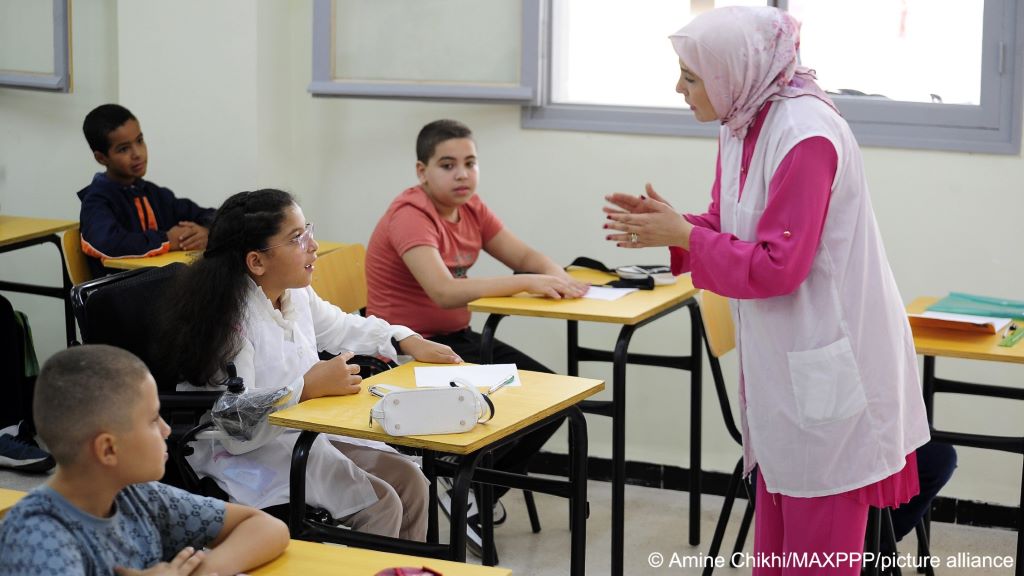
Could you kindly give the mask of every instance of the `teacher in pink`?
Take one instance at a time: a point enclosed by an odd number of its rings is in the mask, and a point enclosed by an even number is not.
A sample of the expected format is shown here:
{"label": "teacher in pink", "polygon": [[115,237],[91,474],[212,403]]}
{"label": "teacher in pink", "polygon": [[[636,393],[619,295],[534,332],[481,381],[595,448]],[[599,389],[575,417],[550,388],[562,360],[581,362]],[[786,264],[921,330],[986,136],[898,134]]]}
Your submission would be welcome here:
{"label": "teacher in pink", "polygon": [[[718,162],[707,213],[680,215],[648,185],[644,196],[617,194],[607,197],[608,238],[627,248],[670,246],[673,273],[691,272],[694,285],[730,298],[740,362],[740,395],[746,475],[758,469],[754,553],[766,565],[753,570],[755,575],[859,574],[860,562],[834,563],[836,552],[862,552],[868,507],[897,507],[919,491],[915,450],[929,439],[912,336],[873,212],[859,148],[848,126],[809,69],[798,66],[799,24],[791,15],[774,8],[727,7],[706,12],[670,37],[681,67],[676,91],[684,96],[699,122],[720,121]],[[781,558],[805,553],[825,563],[817,567],[783,567]]]}

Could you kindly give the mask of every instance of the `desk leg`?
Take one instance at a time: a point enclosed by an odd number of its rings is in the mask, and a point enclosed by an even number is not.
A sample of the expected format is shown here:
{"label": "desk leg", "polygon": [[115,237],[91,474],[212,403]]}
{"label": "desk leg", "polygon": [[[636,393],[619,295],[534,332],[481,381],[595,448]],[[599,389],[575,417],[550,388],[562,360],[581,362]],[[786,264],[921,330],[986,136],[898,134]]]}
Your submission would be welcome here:
{"label": "desk leg", "polygon": [[480,352],[481,358],[481,364],[493,364],[493,353],[494,335],[498,325],[505,316],[498,314],[490,314],[481,333],[481,348]]}
{"label": "desk leg", "polygon": [[474,470],[481,456],[481,451],[477,453],[460,457],[457,469],[454,477],[451,497],[450,530],[450,556],[453,561],[466,562],[466,532],[468,505],[468,495]]}
{"label": "desk leg", "polygon": [[[1017,542],[1015,564],[1016,562],[1015,576],[1024,576],[1024,564],[1021,563],[1024,561],[1024,540],[1021,535],[1022,530],[1024,530],[1024,480],[1021,481],[1021,491],[1018,509],[1018,516],[1017,529],[1018,533]],[[1022,464],[1022,478],[1024,478],[1024,464]]]}
{"label": "desk leg", "polygon": [[611,575],[616,576],[623,574],[624,562],[624,504],[625,458],[626,404],[626,372],[628,357],[628,347],[636,326],[625,325],[620,331],[613,355],[613,410],[612,414],[613,432],[612,497],[612,536],[611,540],[612,552]]}
{"label": "desk leg", "polygon": [[438,523],[438,511],[437,482],[436,473],[434,463],[435,453],[430,450],[422,450],[423,473],[429,479],[428,498],[428,524],[426,538],[427,543],[437,543],[439,530]]}
{"label": "desk leg", "polygon": [[924,356],[923,361],[923,366],[922,385],[927,418],[930,428],[934,419],[935,371],[935,356]]}
{"label": "desk leg", "polygon": [[[476,488],[479,492],[478,497],[479,519],[481,531],[483,553],[482,564],[486,566],[496,566],[498,562],[496,547],[494,540],[493,511],[494,504],[493,491],[493,485],[488,483],[479,483]],[[489,452],[483,456],[483,468],[493,469],[493,453]]]}
{"label": "desk leg", "polygon": [[[926,416],[930,433],[934,433],[933,421],[934,416],[935,374],[935,357],[925,355],[923,359],[922,390],[926,409]],[[930,506],[923,519],[925,533],[929,538],[929,548],[931,544],[930,524],[931,520],[931,512]],[[923,550],[919,547],[919,556]]]}
{"label": "desk leg", "polygon": [[579,356],[578,333],[578,321],[570,320],[567,323],[567,373],[569,376],[578,377],[579,373]]}
{"label": "desk leg", "polygon": [[56,247],[61,268],[62,278],[62,287],[48,286],[43,286],[18,282],[0,281],[0,290],[58,298],[63,300],[64,305],[66,338],[68,346],[72,345],[76,338],[75,322],[72,308],[70,292],[72,286],[64,258],[59,236],[54,234],[47,236],[5,246],[0,249],[0,254],[20,249],[47,243],[51,243]]}
{"label": "desk leg", "polygon": [[581,410],[576,406],[567,411],[570,434],[569,451],[569,461],[570,465],[569,476],[572,488],[570,499],[571,575],[576,576],[583,576],[585,572],[587,501],[587,473],[588,441],[586,420]]}
{"label": "desk leg", "polygon": [[52,236],[52,240],[58,251],[58,257],[61,264],[63,293],[62,298],[64,305],[66,337],[69,348],[76,340],[76,329],[71,298],[71,291],[72,285],[64,258],[63,251],[60,241],[56,236]]}
{"label": "desk leg", "polygon": [[304,525],[306,508],[305,497],[305,486],[307,462],[311,447],[318,434],[312,431],[302,431],[297,440],[293,451],[290,476],[289,528],[292,538],[299,538],[305,529]]}
{"label": "desk leg", "polygon": [[693,547],[700,544],[700,520],[702,485],[702,456],[701,452],[702,408],[702,355],[703,351],[702,340],[702,319],[698,304],[694,300],[687,305],[691,319],[691,350],[690,389],[691,393],[690,428],[690,443],[689,530],[689,542]]}

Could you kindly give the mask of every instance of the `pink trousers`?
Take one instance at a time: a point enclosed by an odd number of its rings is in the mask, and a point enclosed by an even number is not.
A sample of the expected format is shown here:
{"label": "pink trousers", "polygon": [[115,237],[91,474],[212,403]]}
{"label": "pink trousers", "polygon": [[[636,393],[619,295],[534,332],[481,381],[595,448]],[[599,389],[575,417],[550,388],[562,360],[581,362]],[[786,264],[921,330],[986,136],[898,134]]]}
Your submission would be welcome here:
{"label": "pink trousers", "polygon": [[755,518],[753,576],[808,576],[812,575],[855,576],[860,575],[861,563],[859,559],[864,549],[866,526],[869,506],[845,494],[810,498],[799,498],[766,492],[763,480],[758,472]]}

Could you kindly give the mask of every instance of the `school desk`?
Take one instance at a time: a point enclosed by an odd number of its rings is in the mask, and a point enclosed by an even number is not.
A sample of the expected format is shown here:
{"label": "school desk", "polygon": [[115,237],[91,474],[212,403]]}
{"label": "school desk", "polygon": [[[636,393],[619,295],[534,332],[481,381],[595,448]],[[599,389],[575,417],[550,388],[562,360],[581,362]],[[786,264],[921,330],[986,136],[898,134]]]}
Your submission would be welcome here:
{"label": "school desk", "polygon": [[[581,405],[583,411],[611,417],[613,429],[611,574],[618,576],[623,573],[624,521],[626,365],[631,364],[658,366],[690,371],[690,500],[689,541],[691,545],[699,545],[701,476],[701,408],[702,344],[700,313],[691,279],[687,275],[678,277],[675,284],[657,287],[653,290],[640,290],[613,301],[602,301],[590,299],[556,300],[525,295],[478,299],[468,304],[470,311],[490,314],[482,332],[482,359],[485,364],[490,362],[495,331],[499,322],[506,316],[523,316],[566,320],[568,327],[568,374],[578,375],[579,361],[613,362],[613,392],[611,401],[588,401]],[[683,307],[688,308],[690,319],[690,356],[665,356],[627,353],[634,331]],[[578,325],[581,321],[622,325],[613,352],[581,347],[578,342]],[[576,269],[569,272],[573,277],[586,283],[599,285],[615,279],[613,275],[589,269]]]}
{"label": "school desk", "polygon": [[[503,388],[491,397],[496,406],[495,417],[465,433],[423,436],[390,436],[375,422],[369,423],[369,412],[379,399],[368,392],[370,386],[381,383],[410,388],[415,387],[414,368],[425,364],[412,362],[366,379],[359,394],[313,399],[274,413],[268,419],[273,424],[302,431],[293,451],[290,485],[290,527],[293,537],[315,540],[325,534],[335,536],[339,541],[432,557],[442,557],[461,562],[465,560],[467,501],[471,481],[482,483],[480,520],[484,542],[484,565],[494,565],[492,483],[569,498],[571,541],[570,574],[584,574],[587,504],[587,423],[576,404],[604,389],[604,382],[597,380],[519,370],[522,386]],[[320,432],[384,442],[423,450],[424,474],[431,479],[427,543],[420,543],[359,534],[348,530],[327,531],[306,521],[305,492],[306,461],[313,441]],[[536,429],[568,415],[570,472],[568,480],[533,477],[490,469],[490,452]],[[438,470],[453,477],[450,545],[438,544],[436,474]],[[456,455],[456,464],[435,461],[434,453]]]}
{"label": "school desk", "polygon": [[[137,258],[108,258],[103,260],[103,266],[107,268],[129,270],[147,267],[160,267],[179,262],[189,264],[199,257],[202,251],[171,251],[156,256]],[[318,246],[317,255],[325,255],[345,245],[341,243],[317,240]]]}
{"label": "school desk", "polygon": [[[1024,437],[997,436],[954,432],[937,430],[934,425],[934,396],[937,392],[1019,400],[1024,400],[1024,387],[995,386],[949,380],[936,377],[935,372],[936,357],[942,357],[1024,364],[1024,341],[1010,347],[998,346],[1001,336],[954,330],[913,327],[914,340],[917,353],[924,356],[923,379],[922,384],[932,439],[957,445],[1008,452],[1024,456]],[[1024,576],[1024,543],[1019,532],[1024,525],[1024,469],[1022,469],[1021,492],[1021,503],[1017,510],[1018,537],[1017,542],[1015,575]],[[921,313],[940,298],[933,297],[919,297],[907,306],[908,313]]]}
{"label": "school desk", "polygon": [[247,573],[253,576],[334,576],[338,574],[349,574],[353,576],[372,576],[389,568],[419,568],[426,567],[445,576],[512,576],[512,570],[425,558],[416,557],[372,550],[297,540],[292,540],[283,554],[275,560]]}
{"label": "school desk", "polygon": [[385,569],[399,567],[429,568],[446,576],[511,576],[512,572],[506,569],[466,564],[442,560],[397,554],[297,540],[292,540],[283,554],[271,562],[248,572],[252,576],[323,576],[343,574],[353,576],[373,576]]}
{"label": "school desk", "polygon": [[22,498],[28,494],[25,492],[2,488],[0,488],[0,519],[2,519],[11,508]]}
{"label": "school desk", "polygon": [[0,281],[0,291],[7,291],[47,296],[61,299],[64,303],[66,337],[69,347],[75,339],[75,324],[70,298],[71,281],[64,260],[63,253],[58,233],[75,227],[79,224],[74,221],[34,218],[5,215],[0,215],[0,254],[40,244],[51,243],[56,247],[61,268],[62,287],[46,286],[7,281]]}

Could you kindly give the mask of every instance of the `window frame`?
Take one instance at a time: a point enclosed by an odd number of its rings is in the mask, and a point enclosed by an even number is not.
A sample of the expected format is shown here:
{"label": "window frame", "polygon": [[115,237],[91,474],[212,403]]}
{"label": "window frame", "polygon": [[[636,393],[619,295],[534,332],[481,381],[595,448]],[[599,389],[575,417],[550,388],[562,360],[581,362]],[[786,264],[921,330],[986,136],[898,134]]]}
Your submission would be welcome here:
{"label": "window frame", "polygon": [[522,7],[522,25],[519,84],[515,85],[406,81],[371,81],[335,79],[333,67],[335,3],[331,0],[314,0],[313,13],[313,63],[312,80],[307,89],[315,97],[340,97],[421,100],[441,100],[539,105],[540,61],[537,56],[543,34],[540,26],[543,0],[520,0]]}
{"label": "window frame", "polygon": [[[1020,154],[1022,111],[1022,80],[1024,73],[1018,66],[1024,29],[1019,13],[1023,0],[984,0],[981,99],[979,106],[888,101],[847,96],[833,96],[834,101],[862,145],[886,147],[1008,154]],[[554,103],[551,99],[553,28],[553,0],[545,0],[541,26],[544,31],[543,42],[536,54],[541,70],[540,103],[523,107],[521,124],[525,128],[681,136],[718,137],[718,124],[698,124],[690,111],[681,109]],[[787,0],[767,2],[785,10]]]}
{"label": "window frame", "polygon": [[64,92],[70,92],[72,83],[70,44],[70,37],[71,33],[69,0],[52,0],[53,20],[53,51],[54,61],[52,74],[13,70],[0,70],[0,88],[12,88]]}

